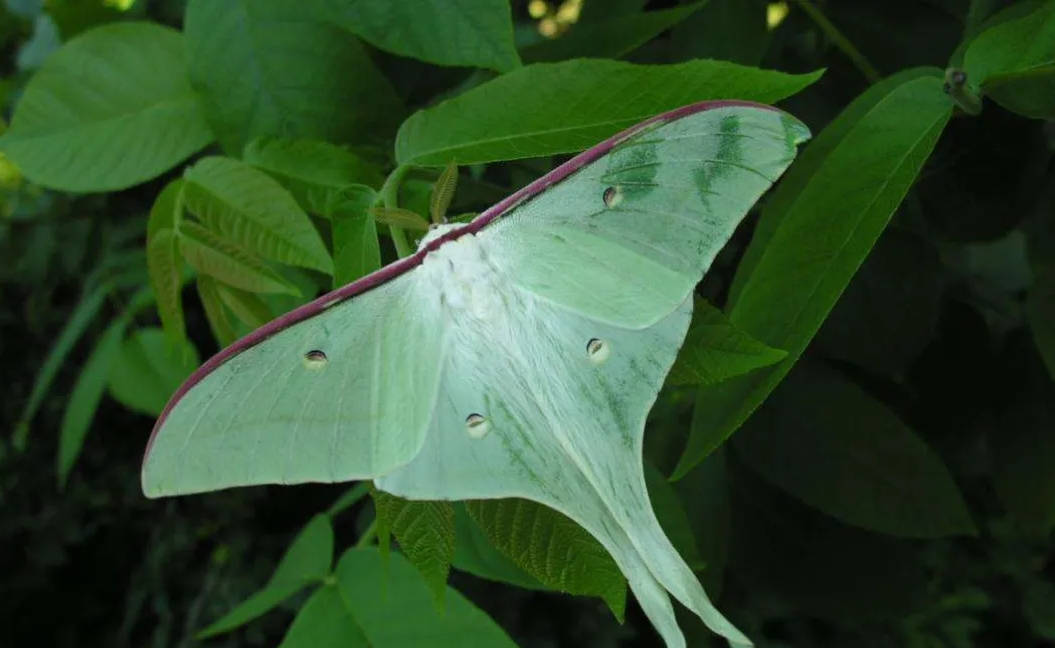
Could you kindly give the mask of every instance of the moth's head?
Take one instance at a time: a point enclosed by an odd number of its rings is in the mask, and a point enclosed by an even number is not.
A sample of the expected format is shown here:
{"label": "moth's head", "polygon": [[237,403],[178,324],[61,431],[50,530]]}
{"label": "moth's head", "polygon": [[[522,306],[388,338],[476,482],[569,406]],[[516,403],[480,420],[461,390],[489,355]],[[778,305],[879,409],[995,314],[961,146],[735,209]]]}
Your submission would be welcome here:
{"label": "moth's head", "polygon": [[464,223],[434,223],[429,225],[428,231],[420,240],[418,244],[418,250],[422,249],[428,244],[454,229],[464,226]]}

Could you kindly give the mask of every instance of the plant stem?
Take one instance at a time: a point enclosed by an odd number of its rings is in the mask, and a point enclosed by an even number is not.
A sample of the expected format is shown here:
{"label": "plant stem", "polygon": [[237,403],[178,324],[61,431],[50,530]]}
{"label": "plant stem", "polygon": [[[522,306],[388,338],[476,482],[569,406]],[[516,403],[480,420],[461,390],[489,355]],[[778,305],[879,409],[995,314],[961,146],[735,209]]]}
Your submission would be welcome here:
{"label": "plant stem", "polygon": [[875,83],[882,77],[876,69],[852,43],[823,13],[811,0],[796,0],[797,3],[835,45],[839,49],[843,52],[870,83]]}
{"label": "plant stem", "polygon": [[[378,199],[384,207],[392,209],[398,207],[398,193],[400,184],[411,167],[407,165],[399,165],[387,177],[378,194]],[[413,254],[413,249],[410,245],[402,228],[393,225],[389,225],[390,234],[399,257],[403,258]]]}
{"label": "plant stem", "polygon": [[362,548],[367,546],[372,543],[376,536],[376,530],[377,522],[375,518],[370,524],[356,543],[354,548]]}
{"label": "plant stem", "polygon": [[369,492],[369,482],[362,482],[349,489],[333,503],[326,513],[332,518],[355,504]]}

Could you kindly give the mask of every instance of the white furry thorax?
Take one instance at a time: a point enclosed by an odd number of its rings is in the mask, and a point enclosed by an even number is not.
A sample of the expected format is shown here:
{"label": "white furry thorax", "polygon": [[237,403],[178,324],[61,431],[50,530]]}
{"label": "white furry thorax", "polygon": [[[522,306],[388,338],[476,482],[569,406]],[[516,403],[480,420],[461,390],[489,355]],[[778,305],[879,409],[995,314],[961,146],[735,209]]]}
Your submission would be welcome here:
{"label": "white furry thorax", "polygon": [[[440,307],[450,315],[459,319],[465,316],[478,320],[490,321],[505,314],[507,306],[503,297],[505,280],[501,272],[490,259],[487,249],[480,237],[471,233],[466,233],[458,238],[444,243],[425,257],[422,266],[424,280],[430,292],[438,296]],[[450,229],[454,225],[441,225],[433,228],[418,247],[422,247]]]}

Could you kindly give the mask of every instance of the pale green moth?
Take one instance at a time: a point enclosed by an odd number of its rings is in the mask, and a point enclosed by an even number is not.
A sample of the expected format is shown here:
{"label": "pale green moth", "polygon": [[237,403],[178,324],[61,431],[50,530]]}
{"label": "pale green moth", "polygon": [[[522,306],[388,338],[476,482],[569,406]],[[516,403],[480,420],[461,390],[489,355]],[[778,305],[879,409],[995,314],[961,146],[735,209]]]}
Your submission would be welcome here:
{"label": "pale green moth", "polygon": [[529,498],[565,513],[597,538],[621,567],[637,600],[669,647],[685,646],[668,594],[699,615],[707,626],[739,647],[751,642],[713,607],[696,577],[664,535],[651,508],[643,476],[642,445],[645,419],[684,338],[691,316],[694,287],[749,208],[790,164],[808,129],[786,113],[758,104],[724,101],[695,104],[647,120],[581,154],[465,224],[434,226],[413,254],[271,322],[210,359],[176,393],[157,422],[143,461],[142,485],[147,496],[177,495],[251,484],[374,480],[378,489],[411,499]]}

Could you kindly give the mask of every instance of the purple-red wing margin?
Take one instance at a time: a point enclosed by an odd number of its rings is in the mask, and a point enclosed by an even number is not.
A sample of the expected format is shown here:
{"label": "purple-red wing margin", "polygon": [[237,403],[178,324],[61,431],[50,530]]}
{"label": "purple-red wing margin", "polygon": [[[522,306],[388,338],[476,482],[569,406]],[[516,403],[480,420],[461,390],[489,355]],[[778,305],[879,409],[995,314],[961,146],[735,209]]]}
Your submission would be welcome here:
{"label": "purple-red wing margin", "polygon": [[382,284],[421,264],[427,255],[449,241],[470,233],[475,233],[516,206],[536,196],[607,153],[624,140],[652,124],[670,122],[686,116],[714,109],[737,106],[758,108],[779,111],[774,107],[754,102],[737,100],[719,100],[694,103],[657,115],[616,134],[576,156],[492,206],[462,227],[452,230],[411,255],[385,266],[370,274],[328,293],[269,322],[216,353],[188,377],[172,396],[156,421],[144,453],[144,465],[157,435],[172,408],[189,390],[228,359],[297,323],[323,312],[337,303],[358,295]]}

